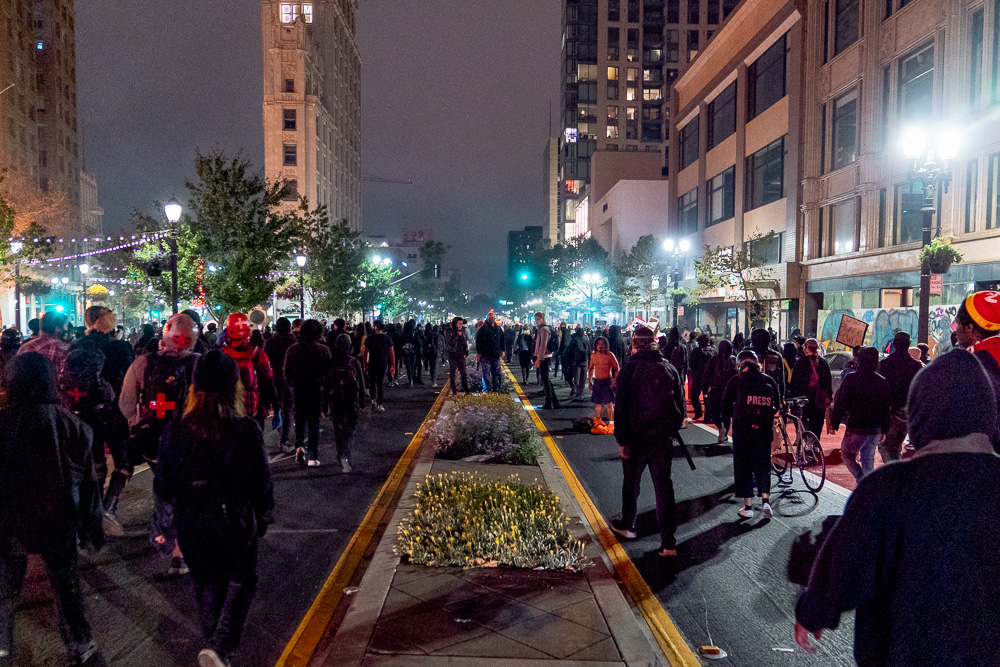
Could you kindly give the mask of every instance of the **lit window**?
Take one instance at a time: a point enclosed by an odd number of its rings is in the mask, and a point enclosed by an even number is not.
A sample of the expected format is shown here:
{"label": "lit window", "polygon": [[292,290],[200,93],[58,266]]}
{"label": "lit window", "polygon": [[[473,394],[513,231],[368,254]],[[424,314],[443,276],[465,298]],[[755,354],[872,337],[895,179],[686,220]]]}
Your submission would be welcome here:
{"label": "lit window", "polygon": [[294,23],[300,14],[304,17],[307,23],[313,23],[313,3],[282,3],[280,6],[280,19],[282,23]]}
{"label": "lit window", "polygon": [[313,7],[312,3],[304,3],[302,6],[302,13],[307,23],[313,23]]}
{"label": "lit window", "polygon": [[643,99],[647,101],[653,101],[662,99],[662,90],[659,88],[653,88],[649,89],[643,89]]}
{"label": "lit window", "polygon": [[293,12],[293,5],[289,3],[283,3],[280,7],[280,14],[282,23],[290,23],[294,21],[295,15]]}
{"label": "lit window", "polygon": [[36,48],[38,50],[42,50],[44,49],[44,45],[43,42],[39,41],[38,43],[37,41]]}

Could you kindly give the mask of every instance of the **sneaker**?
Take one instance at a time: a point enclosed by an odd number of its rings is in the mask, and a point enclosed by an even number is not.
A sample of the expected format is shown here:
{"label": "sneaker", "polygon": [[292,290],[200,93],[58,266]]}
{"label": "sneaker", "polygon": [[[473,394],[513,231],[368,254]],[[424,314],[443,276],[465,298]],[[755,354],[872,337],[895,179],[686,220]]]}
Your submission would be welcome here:
{"label": "sneaker", "polygon": [[628,539],[637,539],[637,534],[633,528],[626,526],[621,519],[613,519],[611,522],[611,527],[614,532]]}
{"label": "sneaker", "polygon": [[295,451],[295,447],[287,440],[279,443],[279,449],[281,453],[285,454],[289,454]]}
{"label": "sneaker", "polygon": [[305,452],[303,447],[297,447],[295,457],[296,462],[302,464],[306,463]]}
{"label": "sneaker", "polygon": [[382,405],[378,405],[375,410],[375,411],[379,413],[383,413],[385,412],[385,408]]}
{"label": "sneaker", "polygon": [[[79,646],[70,653],[69,660],[70,667],[82,667],[95,658],[98,654],[98,650],[95,642],[91,640],[88,644]],[[6,653],[0,652],[0,659],[10,655]],[[93,664],[100,662],[105,664],[98,660],[94,660]]]}
{"label": "sneaker", "polygon": [[198,663],[199,667],[229,667],[229,663],[222,659],[216,651],[212,649],[206,648],[201,651],[198,655]]}
{"label": "sneaker", "polygon": [[123,537],[125,533],[123,526],[117,519],[113,513],[105,511],[103,521],[103,526],[105,534],[118,537]]}
{"label": "sneaker", "polygon": [[762,513],[763,517],[768,519],[772,518],[773,514],[772,508],[766,500],[762,506]]}
{"label": "sneaker", "polygon": [[352,473],[352,466],[347,458],[342,458],[340,461],[343,473]]}
{"label": "sneaker", "polygon": [[740,517],[748,519],[753,518],[754,514],[753,508],[745,507],[737,512]]}
{"label": "sneaker", "polygon": [[167,571],[167,576],[172,577],[187,575],[190,571],[185,561],[182,557],[173,557],[170,565]]}
{"label": "sneaker", "polygon": [[437,383],[435,382],[431,384],[432,388],[439,388],[440,385]]}
{"label": "sneaker", "polygon": [[308,467],[318,467],[321,465],[320,461],[313,459],[308,461],[307,466]]}

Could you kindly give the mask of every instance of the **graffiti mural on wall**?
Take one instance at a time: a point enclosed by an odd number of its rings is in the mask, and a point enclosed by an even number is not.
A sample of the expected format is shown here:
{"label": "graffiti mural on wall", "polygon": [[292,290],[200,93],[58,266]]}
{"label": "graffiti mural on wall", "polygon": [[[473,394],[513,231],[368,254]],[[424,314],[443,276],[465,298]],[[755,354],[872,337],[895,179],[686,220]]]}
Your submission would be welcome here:
{"label": "graffiti mural on wall", "polygon": [[[874,346],[882,352],[887,351],[896,331],[906,331],[916,342],[919,320],[917,308],[875,308],[873,309],[847,309],[821,310],[818,314],[818,338],[827,349],[846,349],[835,341],[842,317],[846,315],[859,319],[869,324],[865,340],[865,346]],[[931,340],[931,357],[950,348],[950,336],[956,327],[954,319],[958,309],[956,304],[930,307],[929,333]]]}

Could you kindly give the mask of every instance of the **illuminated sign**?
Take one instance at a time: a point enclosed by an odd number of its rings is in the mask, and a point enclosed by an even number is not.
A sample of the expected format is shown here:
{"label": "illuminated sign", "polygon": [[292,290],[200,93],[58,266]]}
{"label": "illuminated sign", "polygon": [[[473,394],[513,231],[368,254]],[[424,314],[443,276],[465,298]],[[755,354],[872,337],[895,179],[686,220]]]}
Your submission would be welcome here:
{"label": "illuminated sign", "polygon": [[577,128],[566,128],[564,132],[564,142],[569,143],[576,143],[577,141],[578,132]]}

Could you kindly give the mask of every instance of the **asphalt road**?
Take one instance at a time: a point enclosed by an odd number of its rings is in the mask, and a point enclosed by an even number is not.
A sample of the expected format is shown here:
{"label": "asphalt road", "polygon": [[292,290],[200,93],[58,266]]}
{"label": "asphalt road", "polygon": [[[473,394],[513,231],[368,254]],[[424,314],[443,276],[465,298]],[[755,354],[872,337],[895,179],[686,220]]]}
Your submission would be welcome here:
{"label": "asphalt road", "polygon": [[[713,663],[745,666],[816,665],[846,667],[853,664],[853,615],[845,616],[838,631],[824,633],[816,658],[798,649],[793,639],[794,607],[799,587],[789,582],[787,573],[791,544],[797,536],[812,529],[819,533],[824,517],[841,514],[847,497],[827,486],[817,495],[807,492],[796,471],[792,485],[772,488],[773,519],[764,521],[759,513],[752,521],[741,520],[736,514],[743,502],[733,497],[732,459],[730,446],[715,446],[716,435],[694,424],[681,431],[690,448],[698,470],[692,472],[676,446],[671,474],[676,489],[679,563],[666,568],[655,553],[659,546],[659,533],[655,518],[655,499],[649,474],[645,475],[639,506],[639,539],[624,542],[625,549],[692,648],[713,643],[729,653],[728,661]],[[594,414],[589,402],[568,402],[569,390],[563,381],[556,383],[562,409],[538,412],[598,508],[607,520],[620,516],[622,467],[615,438],[572,432],[572,420]],[[536,407],[544,402],[533,382],[524,387]]]}
{"label": "asphalt road", "polygon": [[[438,390],[425,387],[387,389],[385,414],[374,415],[365,411],[354,446],[354,472],[345,476],[337,464],[330,426],[321,433],[320,468],[302,468],[289,456],[276,457],[272,464],[276,498],[276,521],[262,542],[260,554],[260,582],[242,644],[234,659],[234,666],[269,667],[275,664],[392,469],[431,408]],[[80,566],[89,619],[108,665],[173,667],[196,665],[198,651],[203,647],[191,577],[164,578],[170,558],[157,553],[149,541],[148,521],[152,510],[151,473],[137,473],[123,495],[120,513],[127,531],[125,538],[110,538],[101,553],[82,556]],[[23,667],[63,666],[65,662],[51,594],[43,568],[33,558],[16,617],[16,666]],[[270,446],[277,442],[276,432],[268,430],[264,437]]]}

